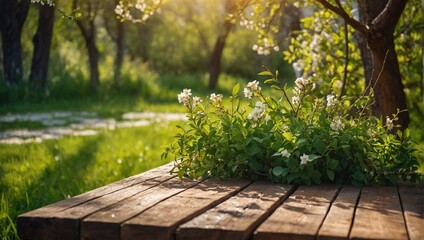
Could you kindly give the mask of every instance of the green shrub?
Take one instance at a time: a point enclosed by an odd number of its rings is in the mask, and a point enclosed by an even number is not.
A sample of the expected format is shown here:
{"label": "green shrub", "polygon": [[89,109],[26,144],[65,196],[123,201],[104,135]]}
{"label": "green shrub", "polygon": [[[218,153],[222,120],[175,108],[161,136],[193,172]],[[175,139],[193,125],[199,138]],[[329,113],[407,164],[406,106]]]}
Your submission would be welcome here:
{"label": "green shrub", "polygon": [[388,116],[383,120],[365,114],[369,108],[371,97],[363,96],[355,100],[346,96],[339,99],[333,92],[320,92],[324,89],[332,89],[328,86],[318,85],[314,79],[297,78],[290,98],[288,93],[289,89],[278,80],[278,71],[275,75],[268,71],[259,74],[269,77],[265,82],[282,93],[281,99],[265,96],[258,81],[249,82],[243,92],[250,101],[249,107],[241,107],[238,95],[240,85],[235,86],[232,93],[230,107],[225,108],[222,103],[224,97],[219,94],[211,94],[209,100],[204,101],[198,97],[192,97],[191,89],[186,89],[178,95],[178,101],[187,107],[188,122],[175,137],[175,142],[161,155],[165,159],[169,153],[175,154],[176,166],[174,170],[181,177],[197,178],[211,176],[225,178],[267,178],[277,182],[303,184],[319,184],[323,182],[350,182],[355,185],[378,183],[396,183],[400,181],[418,182],[422,176],[417,173],[418,161],[414,153],[416,149],[409,136],[409,129],[402,133],[395,130],[400,126],[394,126],[398,115]]}

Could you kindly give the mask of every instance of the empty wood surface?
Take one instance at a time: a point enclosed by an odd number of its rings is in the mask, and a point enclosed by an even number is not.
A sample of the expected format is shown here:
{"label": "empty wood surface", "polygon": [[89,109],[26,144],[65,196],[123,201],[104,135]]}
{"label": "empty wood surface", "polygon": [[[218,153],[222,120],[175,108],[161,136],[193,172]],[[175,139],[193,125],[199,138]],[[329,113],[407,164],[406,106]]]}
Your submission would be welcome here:
{"label": "empty wood surface", "polygon": [[22,239],[65,240],[123,239],[127,240],[138,239],[179,239],[311,239],[424,239],[424,185],[376,186],[357,188],[347,185],[341,187],[337,185],[303,186],[295,187],[267,182],[243,180],[181,180],[169,174],[173,163],[137,175],[21,215],[17,219],[18,232]]}
{"label": "empty wood surface", "polygon": [[346,185],[342,187],[342,188],[336,198],[331,205],[331,207],[319,231],[318,235],[318,239],[348,239],[351,227],[353,222],[355,210],[358,201],[361,188]]}
{"label": "empty wood surface", "polygon": [[160,185],[139,193],[128,198],[113,205],[103,209],[85,218],[81,225],[81,235],[82,239],[96,239],[101,240],[120,239],[120,224],[125,221],[163,200],[187,189],[197,184],[199,181],[187,180],[183,180],[176,178],[174,178]]}
{"label": "empty wood surface", "polygon": [[229,181],[221,180],[207,180],[191,188],[157,204],[153,207],[143,212],[139,215],[123,223],[121,230],[121,239],[172,239],[176,229],[180,224],[202,213],[212,207],[220,203],[234,195],[248,185],[251,181],[243,180],[234,180]]}
{"label": "empty wood surface", "polygon": [[406,223],[408,233],[411,240],[424,239],[424,185],[419,186],[417,185],[399,185],[399,192],[404,211],[404,216]]}
{"label": "empty wood surface", "polygon": [[331,202],[338,191],[340,187],[336,185],[324,186],[300,186],[280,207],[276,209],[274,213],[261,224],[255,232],[254,239],[260,240],[267,239],[315,239],[320,226],[324,219],[330,206]]}
{"label": "empty wood surface", "polygon": [[19,216],[22,217],[26,217],[45,216],[51,213],[55,213],[91,200],[136,184],[143,182],[150,179],[156,178],[159,176],[169,175],[171,177],[169,173],[173,166],[173,163],[169,163],[162,166],[158,167],[146,172],[127,178],[118,181],[104,186],[81,194],[40,208],[28,212]]}
{"label": "empty wood surface", "polygon": [[[112,188],[120,190],[112,191],[99,190],[103,195],[97,197],[73,206],[61,209],[57,209],[47,206],[48,210],[37,210],[19,216],[17,224],[20,231],[20,235],[22,239],[57,239],[59,235],[61,240],[74,239],[80,239],[80,223],[83,218],[101,209],[116,203],[133,195],[158,185],[174,177],[168,173],[171,168],[164,167],[152,172],[148,172],[139,179],[135,183],[130,179],[131,184],[127,184],[128,181],[124,181],[124,186],[129,186],[125,188],[114,187],[118,184],[113,184]],[[75,201],[65,201],[74,203],[82,199],[77,196]],[[95,190],[91,196],[100,194]]]}
{"label": "empty wood surface", "polygon": [[406,229],[400,201],[398,195],[398,191],[396,186],[368,186],[362,188],[361,195],[356,212],[355,217],[350,236],[351,238],[360,239],[408,239],[408,235]]}
{"label": "empty wood surface", "polygon": [[256,182],[224,202],[200,215],[188,222],[180,226],[177,232],[177,239],[211,239],[222,240],[247,239],[260,222],[262,222],[275,208],[279,206],[284,199],[295,190],[293,186],[277,184],[273,184],[269,182]]}

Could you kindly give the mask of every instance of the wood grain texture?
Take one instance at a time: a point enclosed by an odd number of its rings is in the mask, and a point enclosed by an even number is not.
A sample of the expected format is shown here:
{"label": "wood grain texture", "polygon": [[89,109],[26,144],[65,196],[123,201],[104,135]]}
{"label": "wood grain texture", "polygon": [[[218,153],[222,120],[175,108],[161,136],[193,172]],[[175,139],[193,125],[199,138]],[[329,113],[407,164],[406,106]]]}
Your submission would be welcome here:
{"label": "wood grain texture", "polygon": [[118,203],[103,209],[85,218],[81,224],[81,238],[85,240],[95,240],[93,239],[103,240],[120,239],[120,227],[121,223],[137,215],[161,201],[187,189],[199,183],[199,181],[174,178],[166,182],[142,192],[139,193]]}
{"label": "wood grain texture", "polygon": [[322,186],[301,186],[267,219],[258,227],[254,234],[254,240],[273,239],[315,239],[320,226],[324,219],[330,206],[330,204],[340,187],[336,185]]}
{"label": "wood grain texture", "polygon": [[318,239],[324,239],[328,240],[333,239],[348,239],[353,219],[361,188],[355,187],[348,185],[344,185],[334,201],[331,205],[330,209],[319,231],[318,235]]}
{"label": "wood grain texture", "polygon": [[213,239],[220,240],[247,239],[252,233],[255,228],[276,208],[292,193],[295,187],[291,186],[278,184],[273,184],[269,182],[255,182],[241,192],[215,207],[209,210],[188,222],[180,226],[177,232],[177,239]]}
{"label": "wood grain texture", "polygon": [[368,186],[362,188],[361,194],[350,236],[350,238],[361,239],[408,239],[407,233],[396,186]]}
{"label": "wood grain texture", "polygon": [[208,209],[222,202],[232,196],[245,187],[250,184],[250,181],[244,180],[234,180],[229,181],[213,180],[207,180],[191,188],[157,204],[143,212],[139,215],[123,223],[121,230],[121,239],[129,240],[132,239],[173,239],[177,227],[182,223],[202,213]]}
{"label": "wood grain texture", "polygon": [[[111,205],[140,192],[144,191],[174,177],[168,173],[172,165],[166,165],[163,167],[158,168],[133,178],[111,184],[111,190],[107,190],[107,186],[100,188],[100,190],[95,190],[81,195],[88,196],[82,198],[78,196],[71,200],[66,200],[31,212],[20,215],[17,220],[18,230],[22,239],[59,239],[63,240],[70,239],[80,239],[79,231],[81,219],[101,209]],[[125,187],[121,187],[119,183],[122,183]],[[67,204],[72,202],[72,206]]]}
{"label": "wood grain texture", "polygon": [[399,192],[404,212],[404,216],[406,223],[408,233],[411,240],[424,239],[424,184],[420,185],[422,186],[416,185],[399,185]]}

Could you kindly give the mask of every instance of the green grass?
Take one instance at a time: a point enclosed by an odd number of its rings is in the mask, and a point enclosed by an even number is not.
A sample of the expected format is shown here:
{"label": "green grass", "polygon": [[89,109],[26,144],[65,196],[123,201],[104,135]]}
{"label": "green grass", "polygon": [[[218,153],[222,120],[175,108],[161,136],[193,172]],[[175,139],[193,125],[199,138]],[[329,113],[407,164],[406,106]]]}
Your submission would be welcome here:
{"label": "green grass", "polygon": [[160,157],[161,153],[161,147],[170,144],[173,136],[177,130],[175,121],[170,123],[158,123],[145,127],[109,131],[105,130],[98,135],[89,137],[66,137],[56,140],[50,140],[38,144],[12,145],[0,145],[0,189],[2,189],[0,203],[0,232],[2,239],[15,239],[16,235],[14,220],[19,214],[104,185],[115,181],[150,169],[164,164]]}

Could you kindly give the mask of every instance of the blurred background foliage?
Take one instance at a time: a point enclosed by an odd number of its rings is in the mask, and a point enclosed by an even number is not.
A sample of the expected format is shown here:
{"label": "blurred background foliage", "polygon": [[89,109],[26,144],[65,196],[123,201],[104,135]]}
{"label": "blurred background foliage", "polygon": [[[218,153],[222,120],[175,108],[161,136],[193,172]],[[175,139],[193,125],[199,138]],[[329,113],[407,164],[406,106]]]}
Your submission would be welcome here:
{"label": "blurred background foliage", "polygon": [[[90,97],[107,97],[111,95],[135,95],[154,100],[165,100],[160,95],[162,84],[188,88],[177,83],[180,79],[190,78],[201,83],[208,73],[210,58],[220,28],[228,13],[222,8],[224,0],[215,1],[199,0],[170,1],[161,8],[161,12],[142,24],[134,24],[130,22],[124,22],[125,30],[124,55],[119,88],[114,87],[113,76],[114,62],[116,47],[113,39],[115,34],[115,17],[114,8],[101,3],[94,22],[97,30],[96,42],[99,53],[99,64],[100,85],[98,90],[94,93],[89,87],[89,67],[84,40],[74,20],[63,18],[60,14],[56,14],[50,57],[48,77],[48,88],[42,93],[31,90],[27,80],[29,75],[33,50],[32,38],[37,27],[37,10],[36,6],[31,6],[22,33],[22,57],[24,69],[24,80],[22,84],[11,88],[5,86],[4,81],[0,78],[0,102],[5,103],[14,103],[24,101],[44,101],[54,99],[70,99]],[[223,81],[229,76],[249,80],[255,78],[262,65],[271,65],[278,68],[289,77],[293,76],[292,68],[288,64],[283,62],[281,53],[276,52],[268,56],[259,56],[251,49],[256,37],[254,32],[235,26],[231,31],[227,39],[222,58],[221,69]],[[58,2],[58,7],[65,10],[71,9],[70,2]]]}

